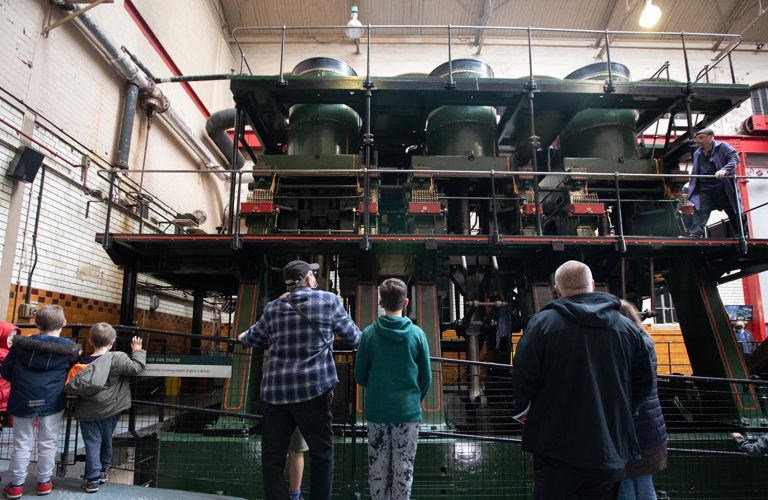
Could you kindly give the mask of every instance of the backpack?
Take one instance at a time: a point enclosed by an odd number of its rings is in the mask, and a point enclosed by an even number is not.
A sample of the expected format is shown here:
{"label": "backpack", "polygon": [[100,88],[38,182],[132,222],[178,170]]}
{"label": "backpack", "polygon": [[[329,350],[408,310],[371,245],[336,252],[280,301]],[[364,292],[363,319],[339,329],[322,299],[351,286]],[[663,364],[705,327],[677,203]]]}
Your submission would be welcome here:
{"label": "backpack", "polygon": [[89,364],[77,363],[70,369],[65,386],[64,391],[68,394],[80,396],[92,396],[105,388],[109,376],[112,359],[112,352],[107,352]]}
{"label": "backpack", "polygon": [[78,362],[69,369],[65,383],[64,385],[69,384],[70,380],[85,368],[89,365],[87,364]]}

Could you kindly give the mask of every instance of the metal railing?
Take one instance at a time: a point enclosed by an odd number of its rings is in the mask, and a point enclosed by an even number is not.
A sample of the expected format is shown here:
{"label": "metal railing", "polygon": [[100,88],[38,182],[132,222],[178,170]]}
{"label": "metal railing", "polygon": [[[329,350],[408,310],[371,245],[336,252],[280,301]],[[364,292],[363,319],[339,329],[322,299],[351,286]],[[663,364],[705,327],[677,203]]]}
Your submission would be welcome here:
{"label": "metal railing", "polygon": [[[597,201],[615,208],[613,235],[600,235],[616,239],[619,251],[623,253],[627,249],[626,237],[648,235],[625,232],[622,221],[622,207],[630,202],[649,201],[678,205],[684,201],[683,197],[664,198],[660,196],[652,200],[648,198],[641,200],[623,198],[622,192],[633,187],[633,181],[657,181],[661,187],[665,187],[667,182],[691,178],[714,179],[714,175],[691,175],[687,173],[614,173],[557,171],[544,172],[520,171],[483,171],[452,169],[423,169],[364,168],[353,169],[323,169],[321,173],[331,175],[345,175],[361,177],[382,176],[389,174],[405,174],[432,175],[446,177],[488,179],[492,182],[512,182],[519,177],[530,178],[554,177],[564,180],[575,177],[588,182],[603,182]],[[319,172],[315,169],[284,169],[274,168],[266,172],[231,170],[233,186],[236,186],[235,209],[230,211],[230,224],[233,247],[237,248],[241,234],[239,220],[244,214],[240,214],[240,204],[242,196],[240,192],[244,175],[267,176],[291,175],[311,177]],[[474,197],[474,201],[480,200],[490,202],[490,218],[498,222],[500,215],[499,201],[524,201],[521,196],[500,195],[493,191],[481,197]],[[764,203],[738,215],[736,236],[742,252],[746,252],[747,229],[743,226],[743,215],[765,207]],[[111,247],[112,199],[111,195],[107,200],[108,205],[102,246],[106,249]],[[740,182],[766,180],[761,176],[734,175],[728,177],[733,183],[735,191],[740,199]],[[356,232],[363,240],[371,235],[371,217],[361,217],[361,230]],[[167,170],[153,170],[145,175],[172,174],[189,174],[206,175],[212,172]],[[547,216],[536,209],[535,214],[538,236],[542,236],[542,220]],[[516,234],[500,234],[496,228],[492,241],[499,242],[503,238],[515,239]],[[533,206],[539,206],[544,195],[542,190],[534,189]],[[368,190],[359,195],[360,200],[371,199],[371,187],[366,185]],[[563,237],[580,237],[575,234],[558,234]],[[447,200],[446,196],[442,193],[438,199]],[[369,204],[362,203],[366,212]]]}
{"label": "metal railing", "polygon": [[[524,36],[527,40],[529,79],[534,82],[534,62],[533,51],[535,34],[548,35],[578,35],[589,39],[603,38],[608,72],[606,87],[607,91],[613,88],[613,80],[610,49],[617,39],[626,38],[648,40],[652,44],[652,38],[665,38],[680,39],[680,48],[685,65],[686,85],[696,84],[704,77],[708,83],[710,72],[725,62],[728,66],[732,83],[736,83],[731,54],[741,44],[742,36],[733,34],[601,30],[500,26],[444,25],[370,25],[361,26],[366,40],[366,83],[371,81],[371,48],[379,32],[396,31],[414,32],[414,36],[419,36],[426,30],[442,33],[445,39],[449,64],[448,85],[451,86],[453,82],[451,67],[454,38],[457,33],[481,30],[496,34]],[[280,26],[258,27],[239,27],[232,30],[232,37],[241,57],[241,75],[246,68],[249,74],[253,74],[238,36],[242,37],[250,33],[280,33],[280,68],[277,76],[280,85],[284,85],[284,67],[287,33],[300,31],[343,32],[346,25],[336,26]],[[701,40],[719,43],[724,40],[728,42],[728,47],[720,52],[715,60],[700,70],[695,78],[691,78],[688,43]]]}
{"label": "metal railing", "polygon": [[[186,377],[138,377],[133,379],[133,406],[119,424],[114,440],[113,468],[135,484],[192,491],[259,498],[262,490],[260,470],[260,414],[258,405],[235,412],[221,409],[227,380]],[[432,357],[434,388],[425,401],[414,476],[414,498],[530,498],[532,485],[531,458],[521,450],[521,426],[512,416],[511,366],[443,357]],[[669,468],[653,478],[660,498],[760,498],[764,493],[761,473],[766,460],[741,451],[729,434],[738,431],[752,440],[768,430],[768,381],[668,375],[658,375],[660,400],[669,431]],[[356,401],[334,419],[335,443],[334,498],[367,498],[366,425],[362,401]],[[206,356],[218,345],[218,354],[234,360],[251,354],[234,346],[233,339],[121,327],[121,339],[137,333],[142,336],[149,351]],[[59,474],[71,476],[77,472],[85,454],[76,421],[69,414],[61,430]],[[10,431],[0,433],[0,459],[10,458]],[[482,396],[470,397],[471,379],[479,374],[482,379]],[[739,472],[739,481],[712,480],[735,472]],[[307,468],[303,487],[306,493],[310,474]],[[75,325],[84,343],[83,325]],[[350,353],[337,353],[347,361]]]}

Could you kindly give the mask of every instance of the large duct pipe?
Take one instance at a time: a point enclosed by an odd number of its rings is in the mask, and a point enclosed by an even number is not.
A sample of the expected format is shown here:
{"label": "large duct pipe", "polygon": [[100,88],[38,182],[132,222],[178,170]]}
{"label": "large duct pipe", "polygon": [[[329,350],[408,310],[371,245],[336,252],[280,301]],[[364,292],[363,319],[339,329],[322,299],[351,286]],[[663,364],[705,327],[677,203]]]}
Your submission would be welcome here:
{"label": "large duct pipe", "polygon": [[[231,162],[231,156],[233,149],[233,142],[227,133],[227,129],[234,126],[237,111],[234,107],[213,113],[206,122],[206,132],[216,145],[222,154]],[[245,159],[241,153],[237,151],[235,161],[231,168],[239,170],[245,165]]]}
{"label": "large duct pipe", "polygon": [[[88,12],[83,12],[76,17],[72,21],[118,72],[130,82],[136,84],[139,88],[141,93],[150,93],[155,85],[117,44],[113,42]],[[202,161],[203,165],[210,170],[221,168],[215,158],[202,142],[193,133],[173,107],[169,106],[168,110],[160,115],[170,127],[195,153]],[[63,10],[69,10],[73,8],[77,10],[85,9],[88,5],[82,4],[67,4],[60,0],[53,0]]]}
{"label": "large duct pipe", "polygon": [[119,136],[117,158],[114,166],[123,169],[127,169],[130,151],[132,133],[137,106],[139,99],[139,88],[134,82],[128,82],[127,91],[121,121],[120,135]]}

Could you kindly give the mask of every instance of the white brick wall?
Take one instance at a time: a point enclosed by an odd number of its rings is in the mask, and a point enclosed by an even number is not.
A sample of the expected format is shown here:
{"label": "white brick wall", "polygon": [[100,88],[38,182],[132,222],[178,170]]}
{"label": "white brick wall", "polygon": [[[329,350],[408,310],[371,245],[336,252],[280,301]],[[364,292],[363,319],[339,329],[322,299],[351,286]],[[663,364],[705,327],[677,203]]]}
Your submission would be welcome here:
{"label": "white brick wall", "polygon": [[728,305],[736,305],[745,304],[744,292],[741,280],[736,280],[732,282],[718,286],[718,290],[723,304]]}
{"label": "white brick wall", "polygon": [[[0,118],[20,128],[25,114],[36,116],[33,136],[41,145],[32,146],[44,152],[47,171],[37,239],[37,261],[32,281],[34,287],[119,303],[123,276],[94,238],[96,233],[104,231],[107,206],[82,190],[83,170],[70,164],[80,164],[84,155],[92,159],[86,187],[108,193],[108,182],[97,174],[100,169],[108,169],[115,156],[126,83],[71,22],[52,30],[47,38],[39,35],[50,5],[33,0],[0,1],[0,102]],[[164,32],[166,48],[173,54],[176,64],[189,74],[228,72],[232,66],[227,42],[222,36],[215,14],[205,2],[189,2],[185,10],[174,9],[174,16],[167,17],[167,6],[138,4],[147,13],[155,31]],[[138,112],[134,129],[128,176],[138,182],[140,168],[159,169],[197,170],[201,161],[158,119],[147,136],[144,112]],[[144,188],[159,204],[174,212],[205,208],[211,217],[206,229],[211,231],[221,217],[223,207],[206,207],[201,204],[226,197],[227,185],[216,178],[189,174],[174,181],[147,173]],[[118,46],[124,45],[158,75],[167,76],[170,71],[118,1],[88,11],[103,32]],[[25,284],[33,262],[32,235],[42,176],[39,172],[35,182],[26,186],[12,280]],[[205,117],[179,84],[168,84],[161,89],[199,137],[204,136]],[[210,111],[232,106],[227,81],[193,84]],[[18,135],[6,126],[0,124],[0,168],[4,172],[19,145]],[[111,211],[111,232],[138,233],[138,221],[119,210]],[[4,175],[0,177],[0,206],[9,206],[12,184]],[[175,306],[171,300],[160,306],[191,314],[182,295]],[[145,223],[143,232],[172,231],[171,226]],[[7,210],[0,210],[0,235],[8,225]],[[196,36],[177,40],[177,36],[189,34],[192,27]],[[153,214],[157,219],[169,219],[169,213]],[[148,144],[146,163],[142,165],[144,145]],[[62,15],[54,9],[53,20]],[[130,190],[131,182],[120,183]],[[178,33],[167,31],[174,26]]]}
{"label": "white brick wall", "polygon": [[[13,181],[4,175],[8,168],[20,143],[19,136],[10,128],[4,125],[0,127],[0,207],[6,207],[0,210],[0,235],[4,235],[8,222],[8,210],[7,208],[10,204]],[[20,130],[22,122],[23,115],[21,110],[13,106],[8,102],[0,99],[0,118],[14,127]],[[0,255],[4,255],[4,237],[0,237]],[[0,35],[0,40],[2,40],[2,35]]]}

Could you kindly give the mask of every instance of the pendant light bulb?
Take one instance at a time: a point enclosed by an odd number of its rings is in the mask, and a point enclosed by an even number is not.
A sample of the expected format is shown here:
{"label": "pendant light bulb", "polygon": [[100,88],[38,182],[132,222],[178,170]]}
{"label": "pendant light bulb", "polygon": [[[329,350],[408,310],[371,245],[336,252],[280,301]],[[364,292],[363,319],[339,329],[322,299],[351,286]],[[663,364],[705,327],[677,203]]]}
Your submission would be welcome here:
{"label": "pendant light bulb", "polygon": [[351,6],[351,17],[346,26],[345,31],[345,35],[349,38],[353,40],[357,40],[361,38],[363,34],[364,30],[361,23],[358,18],[358,6]]}
{"label": "pendant light bulb", "polygon": [[662,16],[662,12],[660,8],[652,3],[652,0],[645,0],[645,5],[641,13],[639,21],[639,25],[644,28],[651,28],[655,26],[659,21]]}

